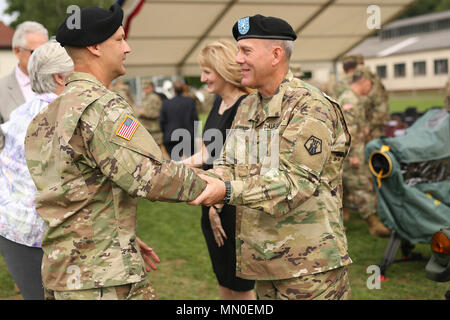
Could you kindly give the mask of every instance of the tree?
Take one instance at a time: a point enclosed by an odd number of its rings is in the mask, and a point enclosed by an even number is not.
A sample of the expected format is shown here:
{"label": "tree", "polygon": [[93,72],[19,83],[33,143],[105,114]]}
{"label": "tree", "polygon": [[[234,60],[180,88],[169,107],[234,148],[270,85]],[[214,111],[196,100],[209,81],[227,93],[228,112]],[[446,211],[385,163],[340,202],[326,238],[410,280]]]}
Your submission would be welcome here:
{"label": "tree", "polygon": [[420,0],[415,3],[402,14],[400,18],[407,18],[421,15],[431,13],[443,11],[450,10],[450,0]]}
{"label": "tree", "polygon": [[4,12],[10,14],[17,13],[19,14],[16,20],[10,24],[14,29],[19,23],[29,20],[38,22],[45,26],[49,32],[50,36],[55,35],[59,26],[63,21],[67,15],[67,8],[71,5],[78,5],[80,8],[92,6],[97,6],[108,9],[115,0],[35,0],[31,1],[29,0],[7,0],[8,7]]}

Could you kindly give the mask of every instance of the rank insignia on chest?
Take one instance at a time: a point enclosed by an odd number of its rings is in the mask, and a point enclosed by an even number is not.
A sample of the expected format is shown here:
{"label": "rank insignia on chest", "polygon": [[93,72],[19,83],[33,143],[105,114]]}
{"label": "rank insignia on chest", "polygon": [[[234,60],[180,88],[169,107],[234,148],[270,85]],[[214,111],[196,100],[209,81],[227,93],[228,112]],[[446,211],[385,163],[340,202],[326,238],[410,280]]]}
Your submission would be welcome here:
{"label": "rank insignia on chest", "polygon": [[322,140],[314,136],[311,136],[305,143],[304,145],[309,154],[312,155],[320,154],[322,151]]}
{"label": "rank insignia on chest", "polygon": [[116,135],[121,137],[127,140],[131,140],[136,130],[140,124],[137,120],[129,116],[126,116],[122,123],[119,127],[116,133]]}

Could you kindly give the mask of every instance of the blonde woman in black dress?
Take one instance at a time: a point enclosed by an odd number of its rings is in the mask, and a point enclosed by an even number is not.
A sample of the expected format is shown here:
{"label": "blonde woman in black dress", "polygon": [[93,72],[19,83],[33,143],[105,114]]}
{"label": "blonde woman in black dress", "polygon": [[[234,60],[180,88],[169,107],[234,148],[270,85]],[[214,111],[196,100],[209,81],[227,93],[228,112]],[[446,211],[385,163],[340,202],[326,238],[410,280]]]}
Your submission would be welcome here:
{"label": "blonde woman in black dress", "polygon": [[[205,46],[201,51],[198,57],[198,61],[202,69],[201,79],[207,86],[208,92],[215,94],[214,104],[205,124],[201,151],[182,161],[186,165],[193,167],[200,167],[204,170],[211,169],[213,160],[219,156],[226,136],[226,130],[230,129],[240,103],[251,91],[241,85],[241,73],[240,66],[234,61],[237,53],[237,47],[229,41],[219,40]],[[211,207],[202,206],[202,228],[212,263],[213,269],[217,278],[220,298],[224,300],[239,299],[237,300],[255,299],[254,290],[254,281],[236,277],[235,231],[236,221],[236,207],[228,205],[218,205]]]}

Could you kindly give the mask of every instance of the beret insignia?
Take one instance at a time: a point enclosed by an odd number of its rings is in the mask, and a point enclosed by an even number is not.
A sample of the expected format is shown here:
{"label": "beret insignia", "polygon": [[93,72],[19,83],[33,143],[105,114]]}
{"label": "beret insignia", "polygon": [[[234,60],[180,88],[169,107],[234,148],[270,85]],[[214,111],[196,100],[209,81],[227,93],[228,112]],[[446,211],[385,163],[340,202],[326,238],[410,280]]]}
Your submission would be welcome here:
{"label": "beret insignia", "polygon": [[249,20],[250,17],[244,17],[246,18],[241,18],[238,22],[238,29],[240,34],[242,35],[246,34],[249,30],[250,29]]}

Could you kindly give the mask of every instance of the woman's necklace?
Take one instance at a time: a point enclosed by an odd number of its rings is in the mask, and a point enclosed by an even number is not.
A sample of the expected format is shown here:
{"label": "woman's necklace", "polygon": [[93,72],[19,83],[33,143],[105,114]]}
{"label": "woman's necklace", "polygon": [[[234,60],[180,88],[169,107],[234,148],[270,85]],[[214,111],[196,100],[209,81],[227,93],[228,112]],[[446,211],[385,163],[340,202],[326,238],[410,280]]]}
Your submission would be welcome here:
{"label": "woman's necklace", "polygon": [[223,114],[226,110],[233,106],[239,97],[241,93],[240,91],[236,93],[230,101],[230,103],[229,104],[225,103],[224,99],[223,98],[220,106],[219,109],[219,114]]}

